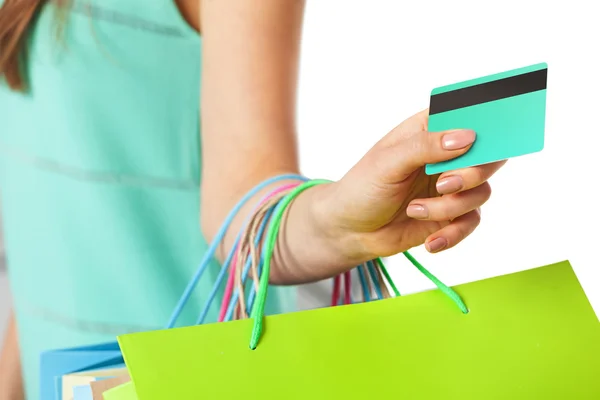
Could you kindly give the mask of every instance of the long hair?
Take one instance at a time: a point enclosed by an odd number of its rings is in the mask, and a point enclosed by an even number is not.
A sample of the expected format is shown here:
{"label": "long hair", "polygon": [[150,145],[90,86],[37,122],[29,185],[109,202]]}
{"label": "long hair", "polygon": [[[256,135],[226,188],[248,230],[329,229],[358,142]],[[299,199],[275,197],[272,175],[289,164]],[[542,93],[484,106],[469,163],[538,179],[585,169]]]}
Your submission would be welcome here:
{"label": "long hair", "polygon": [[5,0],[3,4],[0,8],[0,78],[4,78],[12,90],[24,91],[26,87],[24,72],[27,55],[25,47],[26,47],[27,37],[37,16],[43,5],[50,0]]}

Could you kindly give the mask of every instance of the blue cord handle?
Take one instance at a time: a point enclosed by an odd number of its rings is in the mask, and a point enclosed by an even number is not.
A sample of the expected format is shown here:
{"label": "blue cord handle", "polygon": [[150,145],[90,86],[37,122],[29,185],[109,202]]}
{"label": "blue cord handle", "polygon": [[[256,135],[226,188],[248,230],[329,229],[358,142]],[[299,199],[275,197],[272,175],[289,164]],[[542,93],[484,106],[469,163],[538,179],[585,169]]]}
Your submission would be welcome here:
{"label": "blue cord handle", "polygon": [[382,292],[377,275],[374,263],[371,259],[370,261],[367,262],[368,272],[374,285],[375,291],[379,300],[383,300],[383,296]]}
{"label": "blue cord handle", "polygon": [[233,245],[225,261],[220,270],[216,280],[213,286],[206,302],[197,319],[196,324],[197,325],[203,324],[206,317],[215,298],[219,288],[221,285],[230,266],[230,264],[234,255],[240,240],[241,236],[241,232],[239,232]]}
{"label": "blue cord handle", "polygon": [[370,302],[371,300],[369,291],[364,272],[361,266],[358,266],[357,269],[361,286],[365,302]]}
{"label": "blue cord handle", "polygon": [[241,208],[253,197],[260,191],[272,184],[282,180],[294,179],[304,181],[309,179],[296,174],[286,174],[267,179],[248,192],[234,207],[230,212],[211,243],[193,276],[176,305],[167,324],[165,329],[169,329],[174,327],[178,319],[204,272],[207,268],[219,244],[222,240],[231,223]]}

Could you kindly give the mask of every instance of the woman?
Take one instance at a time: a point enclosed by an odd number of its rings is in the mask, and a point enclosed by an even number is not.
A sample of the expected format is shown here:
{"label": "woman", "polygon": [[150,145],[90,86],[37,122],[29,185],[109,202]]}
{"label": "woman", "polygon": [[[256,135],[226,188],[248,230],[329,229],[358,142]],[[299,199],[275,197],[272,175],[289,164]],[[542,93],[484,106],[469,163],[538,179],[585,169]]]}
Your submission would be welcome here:
{"label": "woman", "polygon": [[[10,279],[15,309],[3,351],[0,373],[0,400],[38,399],[38,362],[42,350],[113,340],[116,334],[162,326],[223,219],[242,195],[269,176],[298,172],[294,114],[303,0],[168,1],[118,0],[75,1],[67,6],[40,0],[5,0],[0,13],[0,71],[6,82],[0,87],[2,184],[1,190]],[[270,281],[278,285],[294,285],[328,278],[377,256],[392,255],[424,243],[430,253],[450,249],[470,234],[480,222],[479,207],[490,197],[488,178],[502,166],[502,162],[434,176],[424,175],[424,164],[452,159],[468,151],[477,134],[469,130],[427,133],[427,110],[404,121],[374,146],[340,181],[306,191],[291,205],[279,243]],[[289,311],[293,291],[284,288],[275,296],[269,312]],[[249,202],[239,215],[222,246],[221,255],[231,247],[237,230],[255,202]],[[199,287],[193,305],[201,304],[220,266],[214,265]],[[192,324],[199,309],[190,306],[180,324]],[[20,389],[22,368],[25,393]]]}

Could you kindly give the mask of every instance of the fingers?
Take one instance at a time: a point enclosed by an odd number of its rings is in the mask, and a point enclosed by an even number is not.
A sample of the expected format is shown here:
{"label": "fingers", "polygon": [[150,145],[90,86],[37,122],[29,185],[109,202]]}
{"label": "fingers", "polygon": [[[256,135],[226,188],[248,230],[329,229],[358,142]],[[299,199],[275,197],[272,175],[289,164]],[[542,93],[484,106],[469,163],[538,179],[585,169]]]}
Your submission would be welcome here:
{"label": "fingers", "polygon": [[413,133],[397,132],[395,131],[390,132],[391,136],[384,141],[385,146],[377,156],[380,169],[380,176],[390,184],[402,182],[418,169],[428,164],[446,161],[457,157],[467,152],[475,141],[476,135],[473,130],[456,130],[437,132],[418,131]]}
{"label": "fingers", "polygon": [[412,218],[421,220],[442,221],[451,221],[480,207],[491,197],[491,188],[488,182],[482,184],[469,190],[439,197],[424,199],[414,199],[407,207],[407,215]]}
{"label": "fingers", "polygon": [[454,220],[448,225],[426,239],[425,246],[428,252],[435,253],[452,248],[462,241],[467,237],[476,229],[480,222],[481,217],[481,213],[479,209],[476,209]]}
{"label": "fingers", "polygon": [[439,177],[436,186],[438,192],[442,195],[456,193],[462,191],[466,191],[479,186],[491,178],[506,162],[506,160],[503,161],[487,164],[444,173]]}

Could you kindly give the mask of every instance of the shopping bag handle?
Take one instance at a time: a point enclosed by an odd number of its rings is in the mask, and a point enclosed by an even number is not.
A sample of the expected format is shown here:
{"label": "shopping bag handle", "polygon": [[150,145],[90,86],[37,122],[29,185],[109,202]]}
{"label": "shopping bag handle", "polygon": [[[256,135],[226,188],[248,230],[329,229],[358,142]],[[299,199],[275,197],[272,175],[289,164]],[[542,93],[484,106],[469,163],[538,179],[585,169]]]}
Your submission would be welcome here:
{"label": "shopping bag handle", "polygon": [[[269,283],[269,278],[271,262],[283,216],[287,208],[294,199],[302,192],[316,185],[330,183],[330,181],[324,180],[310,180],[298,186],[285,197],[279,203],[275,209],[266,235],[264,253],[264,261],[263,270],[260,277],[259,289],[257,295],[256,305],[253,307],[251,316],[254,320],[250,343],[250,349],[255,350],[262,334],[263,328],[265,307]],[[408,251],[403,253],[415,267],[429,279],[448,297],[453,301],[464,314],[468,314],[468,308],[457,293],[438,279],[419,263]],[[375,260],[381,266],[383,271],[387,278],[390,277],[380,257]]]}
{"label": "shopping bag handle", "polygon": [[185,306],[202,276],[204,272],[208,267],[217,249],[232,221],[244,205],[259,192],[274,183],[284,180],[299,180],[305,182],[308,180],[307,178],[296,174],[286,174],[273,177],[262,182],[247,193],[233,208],[228,215],[215,236],[204,255],[192,278],[183,293],[174,309],[166,326],[166,330],[174,327]]}

